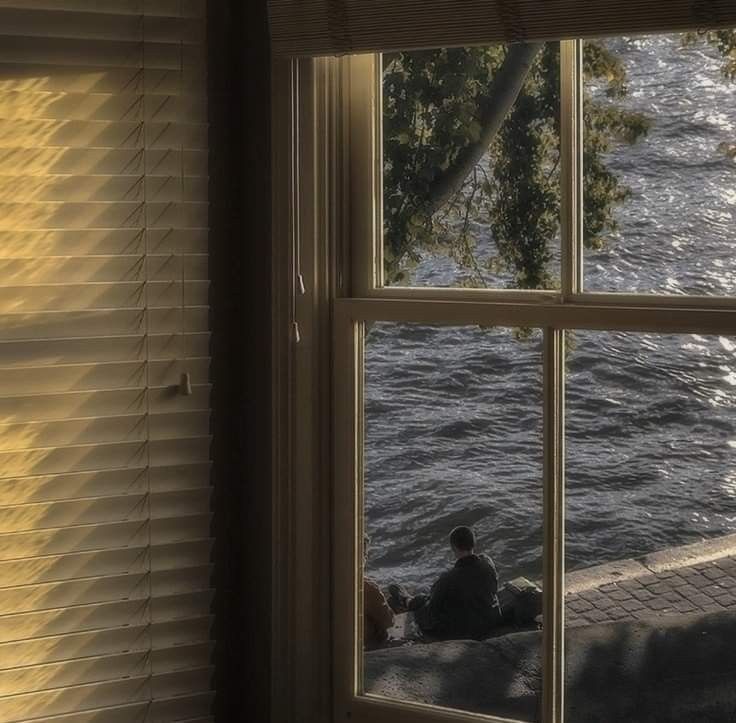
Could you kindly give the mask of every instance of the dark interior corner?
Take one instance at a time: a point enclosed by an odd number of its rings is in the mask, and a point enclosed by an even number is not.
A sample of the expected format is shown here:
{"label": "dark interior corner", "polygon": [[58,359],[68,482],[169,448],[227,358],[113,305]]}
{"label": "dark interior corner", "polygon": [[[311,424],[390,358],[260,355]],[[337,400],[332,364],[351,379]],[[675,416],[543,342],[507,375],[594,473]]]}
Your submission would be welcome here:
{"label": "dark interior corner", "polygon": [[270,441],[271,423],[270,387],[271,363],[270,142],[270,84],[266,0],[209,3],[210,194],[211,234],[210,240],[213,408],[214,509],[217,540],[217,598],[215,603],[217,652],[217,719],[225,721],[268,721],[270,716],[271,547],[263,541],[271,539]]}

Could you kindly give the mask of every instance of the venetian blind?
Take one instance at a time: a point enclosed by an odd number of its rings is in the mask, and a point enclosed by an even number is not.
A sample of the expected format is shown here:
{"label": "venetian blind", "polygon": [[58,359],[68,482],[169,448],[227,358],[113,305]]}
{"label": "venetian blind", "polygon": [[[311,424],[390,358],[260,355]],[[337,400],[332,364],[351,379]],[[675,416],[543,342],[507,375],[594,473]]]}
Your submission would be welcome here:
{"label": "venetian blind", "polygon": [[0,0],[0,721],[46,723],[154,723],[211,721],[211,584],[207,225],[207,124],[203,0]]}
{"label": "venetian blind", "polygon": [[731,0],[503,0],[268,0],[273,54],[277,56],[310,56],[475,45],[497,42],[548,40],[736,26],[736,2]]}

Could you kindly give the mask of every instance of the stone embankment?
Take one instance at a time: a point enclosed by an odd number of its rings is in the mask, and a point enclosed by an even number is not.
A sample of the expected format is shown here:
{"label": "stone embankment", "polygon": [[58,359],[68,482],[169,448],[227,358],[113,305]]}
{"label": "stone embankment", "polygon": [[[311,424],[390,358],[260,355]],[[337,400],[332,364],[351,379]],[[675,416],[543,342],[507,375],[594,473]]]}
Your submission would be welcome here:
{"label": "stone embankment", "polygon": [[719,612],[736,609],[736,535],[728,535],[717,539],[653,553],[639,558],[620,561],[570,573],[566,577],[566,626],[571,627],[600,623],[650,619],[654,617],[701,612]]}
{"label": "stone embankment", "polygon": [[[566,577],[566,720],[570,723],[693,723],[723,723],[736,721],[736,534],[718,539],[569,573]],[[541,633],[533,631],[507,634],[484,641],[456,641],[406,645],[371,652],[366,655],[366,687],[370,692],[400,699],[530,721],[539,719],[541,675]]]}

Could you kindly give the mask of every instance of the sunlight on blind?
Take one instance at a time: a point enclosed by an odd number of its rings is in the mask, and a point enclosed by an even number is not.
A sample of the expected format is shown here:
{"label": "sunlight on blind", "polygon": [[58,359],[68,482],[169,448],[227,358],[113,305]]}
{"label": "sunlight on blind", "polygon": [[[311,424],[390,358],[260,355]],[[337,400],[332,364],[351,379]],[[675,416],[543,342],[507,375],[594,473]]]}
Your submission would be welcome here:
{"label": "sunlight on blind", "polygon": [[[2,722],[153,723],[211,721],[211,569],[207,154],[205,0],[0,0],[0,713]],[[186,373],[192,392],[180,381]]]}

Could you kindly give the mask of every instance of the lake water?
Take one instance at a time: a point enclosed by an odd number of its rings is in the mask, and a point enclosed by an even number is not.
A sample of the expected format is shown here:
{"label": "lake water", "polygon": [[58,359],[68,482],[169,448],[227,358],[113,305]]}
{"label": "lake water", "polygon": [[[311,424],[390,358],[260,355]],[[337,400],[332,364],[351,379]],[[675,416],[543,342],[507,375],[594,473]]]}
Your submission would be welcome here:
{"label": "lake water", "polygon": [[[412,586],[430,583],[450,562],[446,535],[457,524],[474,524],[482,547],[493,555],[502,576],[541,576],[541,349],[539,332],[520,338],[510,330],[427,327],[381,323],[369,330],[366,354],[366,525],[371,538],[368,572],[382,583],[397,580]],[[574,569],[736,531],[736,337],[666,336],[648,334],[576,332],[570,342],[567,384],[567,565]],[[722,79],[718,53],[701,43],[684,48],[677,36],[613,41],[610,46],[624,59],[629,75],[627,106],[645,112],[654,122],[648,137],[634,147],[618,146],[608,161],[634,194],[617,213],[620,227],[602,251],[585,253],[585,289],[711,295],[736,294],[736,255],[733,242],[736,217],[736,163],[722,149],[736,143],[736,83]],[[416,271],[416,284],[451,285],[458,271],[448,259],[426,258]],[[477,228],[481,251],[491,243],[483,228]]]}

